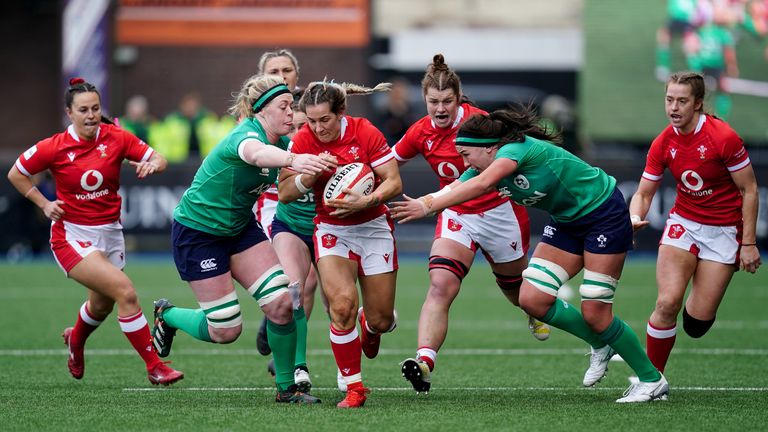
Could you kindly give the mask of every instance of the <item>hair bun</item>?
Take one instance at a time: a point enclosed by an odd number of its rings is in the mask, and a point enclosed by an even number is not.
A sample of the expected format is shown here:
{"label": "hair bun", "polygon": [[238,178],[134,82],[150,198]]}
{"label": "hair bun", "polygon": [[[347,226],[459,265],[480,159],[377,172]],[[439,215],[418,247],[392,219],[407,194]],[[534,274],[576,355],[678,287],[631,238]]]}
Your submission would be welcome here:
{"label": "hair bun", "polygon": [[76,78],[71,78],[69,81],[69,85],[72,86],[85,83],[85,81],[84,79],[79,77],[74,77]]}

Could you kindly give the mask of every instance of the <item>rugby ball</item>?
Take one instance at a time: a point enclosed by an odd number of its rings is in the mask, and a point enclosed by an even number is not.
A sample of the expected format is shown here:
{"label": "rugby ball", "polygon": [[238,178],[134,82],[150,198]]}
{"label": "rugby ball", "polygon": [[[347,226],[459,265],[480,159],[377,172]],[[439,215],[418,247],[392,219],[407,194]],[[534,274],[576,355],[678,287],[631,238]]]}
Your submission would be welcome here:
{"label": "rugby ball", "polygon": [[372,170],[368,165],[361,163],[351,163],[337,168],[335,172],[328,181],[325,186],[323,196],[324,202],[334,199],[344,199],[347,194],[341,191],[346,188],[356,192],[362,195],[369,195],[374,189],[375,176]]}

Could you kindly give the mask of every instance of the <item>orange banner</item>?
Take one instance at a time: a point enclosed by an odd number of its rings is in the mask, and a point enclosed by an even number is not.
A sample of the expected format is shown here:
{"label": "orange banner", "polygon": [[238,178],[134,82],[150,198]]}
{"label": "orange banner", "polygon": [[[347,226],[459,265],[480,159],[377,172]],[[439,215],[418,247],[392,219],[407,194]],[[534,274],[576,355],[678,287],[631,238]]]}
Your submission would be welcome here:
{"label": "orange banner", "polygon": [[206,0],[163,0],[121,0],[117,11],[116,38],[119,44],[149,45],[234,46],[270,45],[360,47],[369,44],[369,0],[363,0]]}

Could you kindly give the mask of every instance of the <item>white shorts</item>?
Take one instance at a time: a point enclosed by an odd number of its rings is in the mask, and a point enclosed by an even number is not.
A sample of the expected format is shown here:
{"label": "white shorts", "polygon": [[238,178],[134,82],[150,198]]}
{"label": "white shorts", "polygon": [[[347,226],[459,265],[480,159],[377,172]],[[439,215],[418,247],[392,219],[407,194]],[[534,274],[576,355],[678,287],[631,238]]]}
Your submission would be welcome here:
{"label": "white shorts", "polygon": [[514,261],[523,257],[526,253],[527,239],[523,239],[520,225],[510,202],[506,200],[503,204],[479,214],[460,214],[450,209],[443,210],[439,215],[434,238],[445,238],[453,240],[474,251],[479,247],[484,251],[487,258],[495,263],[504,263]]}
{"label": "white shorts", "polygon": [[393,225],[386,215],[382,215],[371,221],[356,225],[336,225],[321,223],[317,225],[314,235],[315,254],[317,261],[325,256],[338,256],[350,259],[358,262],[358,275],[372,275],[391,272],[398,268],[397,255],[393,233]]}
{"label": "white shorts", "polygon": [[271,239],[271,226],[275,216],[278,200],[277,193],[273,194],[268,190],[256,202],[253,209],[257,219],[260,223],[266,235]]}
{"label": "white shorts", "polygon": [[51,226],[51,248],[55,259],[64,272],[68,274],[75,265],[92,252],[101,251],[108,258],[110,262],[118,268],[123,269],[125,265],[125,243],[121,223],[115,222],[110,224],[93,226],[81,225],[68,222],[53,222]]}
{"label": "white shorts", "polygon": [[736,226],[718,226],[706,225],[691,221],[676,214],[671,214],[666,223],[665,229],[659,244],[672,246],[689,251],[700,259],[727,264],[735,264],[739,247],[737,237],[740,228]]}

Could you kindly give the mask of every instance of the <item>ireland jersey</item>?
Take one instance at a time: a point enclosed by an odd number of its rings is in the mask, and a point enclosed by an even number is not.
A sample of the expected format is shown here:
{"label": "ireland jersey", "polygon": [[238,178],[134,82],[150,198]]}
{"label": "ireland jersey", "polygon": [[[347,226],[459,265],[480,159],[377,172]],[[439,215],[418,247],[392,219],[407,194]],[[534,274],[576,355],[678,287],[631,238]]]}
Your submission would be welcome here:
{"label": "ireland jersey", "polygon": [[311,236],[314,234],[315,225],[313,220],[316,215],[316,211],[315,196],[313,190],[309,192],[297,200],[287,204],[280,202],[277,203],[276,217],[287,225],[294,231],[300,234]]}
{"label": "ireland jersey", "polygon": [[[269,145],[265,131],[259,122],[253,118],[244,120],[217,145],[205,159],[197,172],[191,185],[184,194],[174,212],[174,219],[186,226],[211,234],[221,236],[232,236],[238,234],[253,217],[252,207],[260,195],[275,183],[279,168],[262,168],[248,164],[241,157],[239,151],[241,143],[248,139],[255,139]],[[274,145],[285,150],[289,141],[286,137],[281,137]]]}
{"label": "ireland jersey", "polygon": [[[526,136],[522,143],[509,143],[498,149],[495,159],[507,158],[516,161],[518,165],[514,173],[503,179],[497,186],[498,191],[520,205],[538,208],[548,212],[556,222],[571,222],[584,216],[594,210],[610,197],[616,185],[616,180],[600,169],[591,166],[572,154],[549,142]],[[463,182],[479,174],[476,169],[469,169],[458,179]]]}

